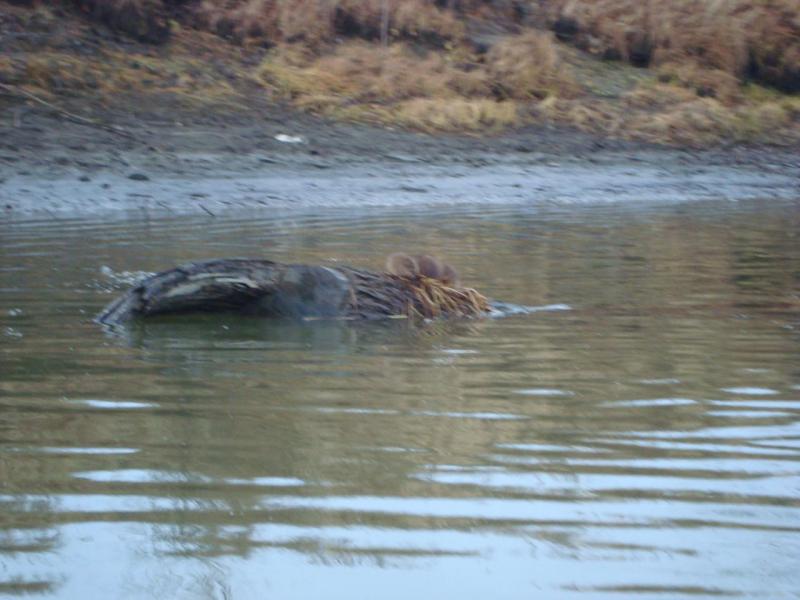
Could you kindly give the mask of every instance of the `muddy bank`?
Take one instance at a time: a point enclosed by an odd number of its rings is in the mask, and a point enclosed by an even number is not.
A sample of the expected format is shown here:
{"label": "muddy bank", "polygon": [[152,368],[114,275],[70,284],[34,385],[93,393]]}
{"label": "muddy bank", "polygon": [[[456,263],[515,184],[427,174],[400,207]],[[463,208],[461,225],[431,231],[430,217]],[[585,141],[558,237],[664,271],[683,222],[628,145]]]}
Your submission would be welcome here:
{"label": "muddy bank", "polygon": [[104,129],[75,123],[36,107],[9,108],[0,130],[0,195],[4,220],[39,215],[80,216],[149,212],[218,214],[240,210],[327,206],[390,206],[465,203],[565,203],[681,201],[700,199],[797,198],[800,194],[800,158],[797,152],[770,148],[734,147],[700,151],[665,148],[638,143],[606,140],[574,132],[544,127],[530,128],[495,137],[478,137],[416,134],[356,125],[336,124],[266,105],[246,114],[187,114],[165,105],[145,113],[106,113],[97,121],[112,126]]}

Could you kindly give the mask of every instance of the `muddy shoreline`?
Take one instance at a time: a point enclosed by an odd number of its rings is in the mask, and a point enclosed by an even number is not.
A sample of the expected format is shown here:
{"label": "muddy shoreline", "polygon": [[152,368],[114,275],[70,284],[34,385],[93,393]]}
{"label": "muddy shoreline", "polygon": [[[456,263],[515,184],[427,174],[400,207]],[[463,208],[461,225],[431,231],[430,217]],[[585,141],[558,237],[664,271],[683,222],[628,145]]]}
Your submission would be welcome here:
{"label": "muddy shoreline", "polygon": [[505,203],[574,203],[651,200],[676,201],[714,199],[797,198],[800,194],[800,154],[797,149],[737,146],[704,150],[669,148],[640,143],[605,139],[559,128],[531,127],[498,136],[427,135],[352,124],[331,123],[274,106],[263,105],[246,114],[182,112],[167,104],[141,112],[104,111],[96,120],[104,129],[71,121],[42,107],[6,106],[0,130],[0,212],[5,220],[36,216],[98,216],[139,212],[218,215],[227,212],[255,209]]}

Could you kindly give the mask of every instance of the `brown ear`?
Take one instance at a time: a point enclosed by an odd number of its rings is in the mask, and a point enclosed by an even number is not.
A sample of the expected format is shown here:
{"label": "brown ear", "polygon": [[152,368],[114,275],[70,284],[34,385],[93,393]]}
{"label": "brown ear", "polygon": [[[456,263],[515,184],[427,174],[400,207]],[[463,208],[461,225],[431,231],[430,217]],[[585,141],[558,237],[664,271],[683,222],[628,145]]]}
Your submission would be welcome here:
{"label": "brown ear", "polygon": [[458,275],[454,268],[448,264],[444,264],[442,270],[442,274],[441,278],[442,282],[452,287],[459,287],[460,283]]}
{"label": "brown ear", "polygon": [[419,271],[417,261],[412,257],[403,253],[393,253],[386,259],[386,271],[393,275],[401,277],[415,277]]}
{"label": "brown ear", "polygon": [[435,258],[429,255],[418,255],[416,259],[420,275],[434,279],[440,279],[442,274],[442,264]]}

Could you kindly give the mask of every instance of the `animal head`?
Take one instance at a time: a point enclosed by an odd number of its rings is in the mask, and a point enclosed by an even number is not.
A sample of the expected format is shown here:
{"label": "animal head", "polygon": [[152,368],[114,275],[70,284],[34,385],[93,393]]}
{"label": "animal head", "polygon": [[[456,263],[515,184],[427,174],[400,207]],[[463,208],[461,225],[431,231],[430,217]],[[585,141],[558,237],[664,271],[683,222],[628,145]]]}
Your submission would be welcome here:
{"label": "animal head", "polygon": [[402,253],[393,253],[386,260],[386,272],[399,277],[410,278],[424,277],[437,280],[451,287],[458,287],[460,283],[457,273],[453,267],[440,261],[435,257],[428,255],[417,255],[413,256]]}

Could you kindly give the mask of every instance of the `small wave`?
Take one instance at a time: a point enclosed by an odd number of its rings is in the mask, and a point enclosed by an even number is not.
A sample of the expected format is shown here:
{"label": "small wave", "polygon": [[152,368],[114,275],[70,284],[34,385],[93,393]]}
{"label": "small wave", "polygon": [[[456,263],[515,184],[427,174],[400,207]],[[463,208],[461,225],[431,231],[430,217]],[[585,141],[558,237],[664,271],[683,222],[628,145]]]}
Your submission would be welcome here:
{"label": "small wave", "polygon": [[531,314],[537,312],[565,311],[572,310],[572,306],[565,304],[554,304],[539,306],[530,306],[520,305],[498,301],[492,301],[491,306],[491,311],[490,316],[495,317],[501,317],[517,315]]}
{"label": "small wave", "polygon": [[437,411],[411,411],[409,414],[416,416],[445,417],[449,418],[472,419],[485,420],[489,421],[494,420],[520,420],[528,418],[523,415],[505,413],[489,412],[468,412],[446,411],[439,412]]}
{"label": "small wave", "polygon": [[300,487],[308,484],[302,479],[294,477],[268,476],[263,477],[243,478],[224,478],[221,481],[228,485],[245,486],[276,487]]}
{"label": "small wave", "polygon": [[115,286],[123,287],[124,286],[130,286],[154,274],[153,272],[143,271],[116,271],[108,266],[104,265],[100,267],[100,273]]}
{"label": "small wave", "polygon": [[514,390],[515,394],[530,396],[573,396],[575,395],[574,391],[551,388],[527,388],[523,389]]}
{"label": "small wave", "polygon": [[752,410],[747,411],[743,410],[734,410],[730,411],[710,411],[706,414],[709,416],[739,419],[756,419],[782,417],[789,417],[796,416],[792,413],[778,411],[760,410],[762,411]]}
{"label": "small wave", "polygon": [[748,395],[774,395],[778,393],[776,390],[769,388],[743,386],[743,387],[722,388],[722,391],[733,394]]}
{"label": "small wave", "polygon": [[728,400],[712,400],[711,404],[722,406],[738,407],[778,409],[800,409],[800,400]]}
{"label": "small wave", "polygon": [[672,385],[681,383],[681,380],[676,378],[662,378],[660,379],[643,379],[639,380],[639,383],[647,385]]}
{"label": "small wave", "polygon": [[125,409],[143,409],[157,407],[156,403],[133,401],[118,401],[110,400],[88,399],[70,399],[66,400],[71,404],[81,404],[93,408],[118,410]]}
{"label": "small wave", "polygon": [[648,407],[671,406],[677,406],[692,405],[697,403],[697,401],[689,398],[656,398],[654,399],[646,399],[606,402],[602,406],[630,407]]}
{"label": "small wave", "polygon": [[3,448],[3,452],[26,454],[41,454],[64,455],[113,455],[134,454],[140,451],[138,448],[98,447],[46,447],[17,447]]}
{"label": "small wave", "polygon": [[210,482],[211,479],[203,475],[195,473],[186,473],[177,471],[146,469],[120,469],[118,470],[99,470],[75,472],[71,475],[75,478],[105,483],[126,483],[130,484],[147,483],[185,483]]}

